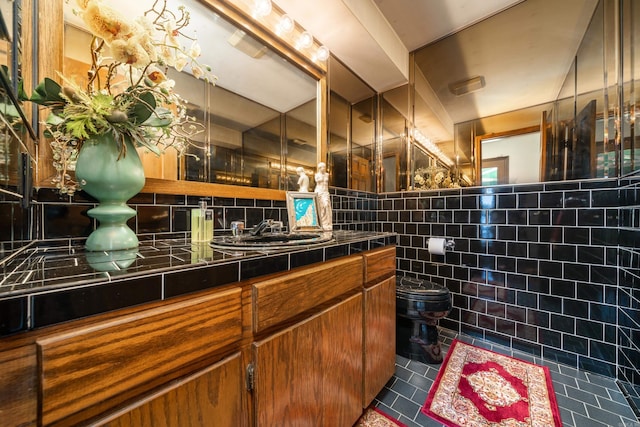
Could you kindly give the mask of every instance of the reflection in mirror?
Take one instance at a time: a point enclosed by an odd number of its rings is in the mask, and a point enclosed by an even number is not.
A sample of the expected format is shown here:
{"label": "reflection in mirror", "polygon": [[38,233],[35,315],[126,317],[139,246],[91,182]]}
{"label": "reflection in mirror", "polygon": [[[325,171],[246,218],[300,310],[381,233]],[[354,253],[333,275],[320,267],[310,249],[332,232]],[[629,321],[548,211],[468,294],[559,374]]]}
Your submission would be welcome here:
{"label": "reflection in mirror", "polygon": [[[18,174],[18,158],[20,151],[19,145],[20,143],[19,130],[15,124],[19,117],[17,109],[12,103],[6,90],[0,87],[0,186],[7,191],[11,191],[17,194]],[[12,33],[10,27],[12,23],[12,3],[5,0],[0,1],[0,66],[10,71],[12,62]]]}
{"label": "reflection in mirror", "polygon": [[461,168],[461,182],[470,185],[486,185],[541,182],[543,171],[544,134],[541,130],[542,119],[552,107],[552,102],[520,110],[461,123],[455,125],[455,132],[456,142],[464,146],[468,145],[472,147],[474,156],[477,160],[477,165],[470,173]]}
{"label": "reflection in mirror", "polygon": [[[605,122],[608,127],[613,125],[613,117],[617,102],[616,79],[614,56],[606,52],[615,52],[614,21],[611,11],[607,12],[604,2],[600,2],[597,6],[559,95],[555,108],[550,116],[556,124],[555,131],[546,152],[547,161],[546,180],[583,179],[616,176],[618,168],[616,154],[615,131],[605,130]],[[611,81],[607,80],[607,75],[611,75]]]}
{"label": "reflection in mirror", "polygon": [[395,89],[385,92],[382,97],[381,108],[382,136],[381,134],[382,150],[381,191],[388,192],[406,190],[408,185],[407,178],[408,162],[407,144],[408,116],[408,85],[404,85]]}
{"label": "reflection in mirror", "polygon": [[540,131],[529,132],[523,129],[523,133],[510,132],[502,136],[478,137],[480,147],[481,161],[479,185],[487,185],[525,183],[540,182],[540,156],[532,154],[541,152],[540,145]]}
{"label": "reflection in mirror", "polygon": [[29,14],[23,15],[21,7],[22,2],[18,0],[0,0],[0,156],[0,264],[8,262],[19,250],[32,244],[34,236],[34,229],[31,225],[34,217],[33,209],[28,209],[31,205],[33,194],[33,182],[32,167],[35,163],[36,143],[36,136],[31,125],[30,119],[17,99],[17,84],[24,75],[30,76],[32,67],[30,54],[23,49],[23,31],[27,32],[31,21]]}
{"label": "reflection in mirror", "polygon": [[[599,1],[555,101],[489,117],[456,124],[456,142],[472,142],[476,161],[474,178],[478,184],[551,181],[613,177],[637,171],[640,166],[640,140],[635,129],[635,123],[638,117],[637,99],[633,89],[637,83],[639,70],[637,50],[639,46],[640,34],[635,23],[640,13],[627,2],[622,2],[624,13],[617,13],[615,2]],[[538,173],[534,173],[534,166],[529,173],[517,165],[515,144],[526,144],[527,153],[540,153]],[[501,143],[496,146],[485,142],[501,137]],[[515,134],[508,147],[503,139]],[[508,167],[510,172],[501,176],[500,172]],[[531,138],[531,143],[524,143],[524,138]],[[518,170],[518,176],[514,176],[514,170]],[[616,22],[622,16],[623,22]]]}
{"label": "reflection in mirror", "polygon": [[[173,152],[157,157],[151,153],[141,152],[147,178],[173,179],[289,190],[297,180],[295,169],[300,166],[312,173],[316,161],[317,143],[316,106],[317,80],[244,31],[197,0],[181,1],[191,13],[189,29],[195,31],[202,46],[201,63],[210,65],[218,79],[213,87],[185,72],[180,73],[170,70],[169,77],[176,81],[176,90],[188,103],[188,113],[204,126],[204,132],[196,136],[188,155],[178,158]],[[77,76],[83,78],[90,60],[86,57],[87,35],[82,29],[82,22],[73,15],[71,5],[65,5],[65,74],[70,75],[74,69]],[[153,4],[153,0],[140,1],[133,4],[124,0],[116,0],[126,4],[122,9],[134,14],[141,14]],[[178,1],[170,0],[169,5]]]}
{"label": "reflection in mirror", "polygon": [[350,164],[351,176],[349,188],[365,191],[376,191],[375,155],[375,119],[375,97],[370,97],[352,105],[351,125],[351,148],[350,152],[351,160]]}
{"label": "reflection in mirror", "polygon": [[330,174],[330,185],[335,187],[348,188],[349,177],[348,172],[348,135],[350,127],[349,125],[351,118],[351,108],[349,102],[340,96],[335,92],[331,91],[330,95],[329,106],[330,117],[329,124],[328,155],[328,169],[332,171]]}
{"label": "reflection in mirror", "polygon": [[622,14],[624,20],[621,27],[629,29],[624,34],[623,45],[626,50],[623,63],[623,75],[625,76],[622,91],[624,95],[623,130],[624,140],[622,141],[623,147],[623,159],[622,174],[626,175],[640,169],[640,135],[637,125],[640,120],[640,97],[637,92],[640,84],[640,42],[640,8],[635,1],[624,2]]}
{"label": "reflection in mirror", "polygon": [[34,131],[21,103],[17,99],[17,92],[18,82],[22,76],[22,27],[21,2],[9,0],[0,0],[0,189],[4,193],[22,200],[22,206],[28,206],[31,196],[31,159],[35,153],[35,146],[36,136]]}
{"label": "reflection in mirror", "polygon": [[[451,130],[442,123],[445,122],[453,128],[453,124],[446,113],[442,111],[439,117],[432,106],[439,104],[429,84],[419,68],[414,63],[413,92],[413,125],[411,143],[410,189],[458,188],[466,183],[462,178],[461,165],[468,166],[471,162],[471,155],[470,144],[456,145]],[[411,60],[415,61],[416,56],[412,55]]]}
{"label": "reflection in mirror", "polygon": [[427,190],[445,188],[453,188],[457,186],[457,176],[454,169],[437,160],[434,156],[428,153],[416,144],[412,144],[412,161],[413,165],[412,170],[412,189],[419,190]]}
{"label": "reflection in mirror", "polygon": [[350,188],[365,191],[375,191],[375,163],[374,159],[375,147],[375,92],[332,55],[329,65],[330,111],[329,124],[329,142],[328,151],[329,155],[330,185],[343,188]]}

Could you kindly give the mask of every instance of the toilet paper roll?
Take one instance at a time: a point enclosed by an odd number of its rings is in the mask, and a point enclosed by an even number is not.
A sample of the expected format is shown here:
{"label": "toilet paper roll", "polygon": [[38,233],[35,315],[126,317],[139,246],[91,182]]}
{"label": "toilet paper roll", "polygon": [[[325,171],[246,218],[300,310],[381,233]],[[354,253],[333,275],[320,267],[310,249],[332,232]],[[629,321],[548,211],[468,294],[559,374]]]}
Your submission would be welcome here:
{"label": "toilet paper roll", "polygon": [[428,252],[431,254],[440,255],[444,255],[447,247],[446,246],[446,240],[443,238],[430,238],[428,242]]}

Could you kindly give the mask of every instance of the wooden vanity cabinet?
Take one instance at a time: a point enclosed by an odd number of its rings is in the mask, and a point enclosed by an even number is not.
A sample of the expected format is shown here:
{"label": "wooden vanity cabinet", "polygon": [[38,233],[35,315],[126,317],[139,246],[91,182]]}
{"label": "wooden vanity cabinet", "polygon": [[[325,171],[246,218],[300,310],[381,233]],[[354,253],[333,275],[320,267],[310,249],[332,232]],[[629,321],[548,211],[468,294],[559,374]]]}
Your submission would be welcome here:
{"label": "wooden vanity cabinet", "polygon": [[108,313],[0,340],[0,425],[23,426],[148,426],[171,427],[194,426],[248,427],[283,426],[351,426],[395,371],[395,247],[386,247],[300,268],[266,278],[260,278],[174,299]]}
{"label": "wooden vanity cabinet", "polygon": [[[299,273],[293,273],[254,285],[254,327],[256,331],[263,331],[262,324],[282,324],[313,306],[312,301],[318,306],[341,294],[340,301],[290,326],[252,344],[254,382],[255,427],[272,426],[277,419],[277,426],[349,426],[355,423],[365,407],[369,405],[395,372],[395,247],[386,247],[335,261],[327,262]],[[277,309],[271,306],[271,301],[277,301]],[[264,320],[278,317],[278,321],[270,322]]]}
{"label": "wooden vanity cabinet", "polygon": [[37,426],[37,379],[35,373],[35,368],[37,364],[37,358],[34,346],[20,343],[16,347],[0,350],[0,425],[15,426]]}

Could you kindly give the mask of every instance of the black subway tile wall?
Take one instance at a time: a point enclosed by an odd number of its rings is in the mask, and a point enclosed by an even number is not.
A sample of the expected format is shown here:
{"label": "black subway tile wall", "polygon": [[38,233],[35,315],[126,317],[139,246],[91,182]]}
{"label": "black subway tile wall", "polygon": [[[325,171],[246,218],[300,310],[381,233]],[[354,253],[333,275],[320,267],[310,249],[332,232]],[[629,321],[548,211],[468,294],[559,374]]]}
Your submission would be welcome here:
{"label": "black subway tile wall", "polygon": [[[591,180],[558,183],[489,187],[439,191],[389,193],[379,196],[379,230],[398,232],[398,273],[429,280],[446,285],[453,294],[454,308],[448,317],[440,321],[440,325],[454,331],[473,335],[601,374],[623,378],[630,384],[639,384],[640,293],[637,288],[640,280],[640,235],[634,223],[640,215],[636,183],[618,189],[618,180]],[[456,242],[455,249],[443,255],[431,255],[426,250],[430,236],[451,238]],[[618,247],[627,264],[619,269],[617,257]],[[397,215],[390,215],[389,209],[397,209]],[[629,247],[619,247],[624,240]],[[625,196],[630,206],[624,205]]]}
{"label": "black subway tile wall", "polygon": [[[390,231],[388,230],[380,230],[377,223],[377,208],[378,199],[376,194],[353,190],[330,188],[332,202],[333,224],[335,230],[368,231]],[[388,211],[393,211],[394,207],[390,205]],[[390,215],[394,218],[396,216]]]}
{"label": "black subway tile wall", "polygon": [[619,187],[620,194],[619,209],[619,247],[617,280],[618,284],[617,293],[613,298],[617,298],[617,343],[618,347],[617,356],[618,369],[617,378],[625,389],[636,408],[640,408],[640,231],[639,227],[640,213],[640,176],[621,180]]}

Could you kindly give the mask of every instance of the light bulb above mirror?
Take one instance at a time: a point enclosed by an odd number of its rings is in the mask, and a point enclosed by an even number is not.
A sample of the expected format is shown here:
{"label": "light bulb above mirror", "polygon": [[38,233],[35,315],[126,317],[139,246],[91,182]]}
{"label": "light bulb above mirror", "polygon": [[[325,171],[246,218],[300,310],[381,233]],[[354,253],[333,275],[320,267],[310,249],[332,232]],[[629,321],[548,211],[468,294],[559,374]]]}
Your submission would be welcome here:
{"label": "light bulb above mirror", "polygon": [[279,21],[276,27],[276,33],[279,35],[287,34],[294,30],[295,25],[295,21],[287,13],[281,16]]}
{"label": "light bulb above mirror", "polygon": [[310,48],[313,44],[313,36],[308,31],[304,31],[299,37],[296,43],[296,49],[300,50],[302,49],[306,49]]}
{"label": "light bulb above mirror", "polygon": [[329,58],[330,54],[330,53],[329,49],[325,46],[320,46],[317,51],[315,56],[317,60],[321,61],[325,61]]}
{"label": "light bulb above mirror", "polygon": [[271,0],[255,0],[254,6],[252,12],[253,18],[260,18],[268,16],[272,10],[272,4]]}

